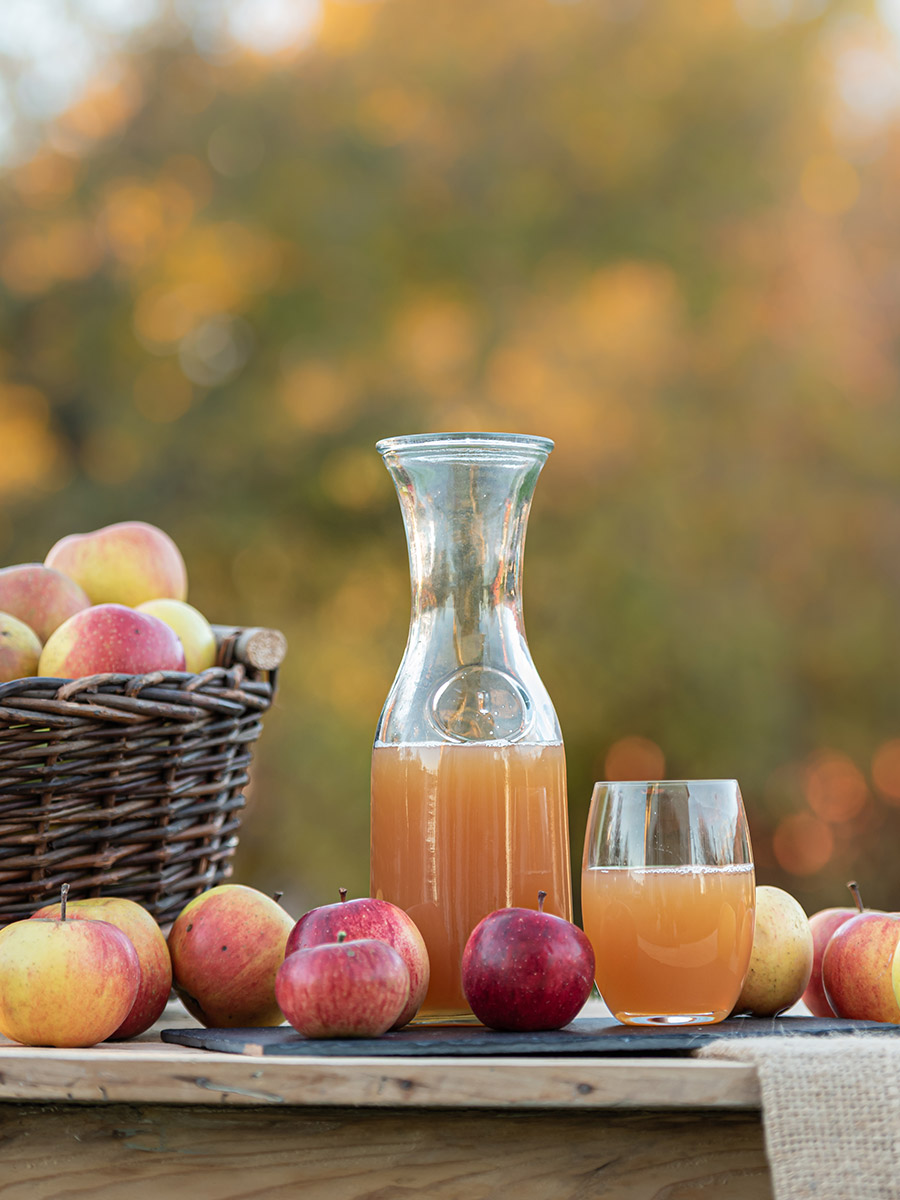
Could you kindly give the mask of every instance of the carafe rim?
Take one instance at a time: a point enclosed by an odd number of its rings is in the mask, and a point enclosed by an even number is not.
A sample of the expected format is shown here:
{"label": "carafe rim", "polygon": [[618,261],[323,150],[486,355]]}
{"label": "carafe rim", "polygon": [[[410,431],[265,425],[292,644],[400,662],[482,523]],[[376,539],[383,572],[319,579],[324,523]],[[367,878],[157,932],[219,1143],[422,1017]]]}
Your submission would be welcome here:
{"label": "carafe rim", "polygon": [[469,446],[479,450],[489,449],[506,450],[514,449],[527,450],[546,456],[555,448],[553,440],[545,436],[505,432],[460,431],[426,433],[393,436],[376,441],[376,449],[382,456],[408,449],[424,449],[457,448]]}

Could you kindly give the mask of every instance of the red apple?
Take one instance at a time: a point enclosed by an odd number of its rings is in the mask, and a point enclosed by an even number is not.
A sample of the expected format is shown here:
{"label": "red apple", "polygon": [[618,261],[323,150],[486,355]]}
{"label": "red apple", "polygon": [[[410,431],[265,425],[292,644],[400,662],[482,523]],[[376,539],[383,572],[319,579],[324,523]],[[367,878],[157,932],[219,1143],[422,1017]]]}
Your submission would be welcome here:
{"label": "red apple", "polygon": [[562,918],[542,911],[545,892],[538,892],[539,909],[503,908],[484,917],[470,934],[462,956],[462,988],[474,1015],[488,1027],[500,1030],[530,1031],[559,1029],[571,1022],[587,1000],[594,982],[595,959],[591,943],[579,928]]}
{"label": "red apple", "polygon": [[833,933],[850,919],[862,911],[861,901],[857,901],[859,906],[851,908],[842,908],[836,907],[818,911],[809,918],[809,924],[813,939],[814,954],[811,977],[802,999],[813,1016],[830,1017],[836,1015],[826,997],[822,977],[822,965],[825,949]]}
{"label": "red apple", "polygon": [[840,1017],[900,1024],[900,1004],[894,993],[891,965],[900,940],[900,914],[865,910],[844,922],[832,935],[825,949],[822,965],[822,976],[825,995],[835,1014]]}
{"label": "red apple", "polygon": [[[126,934],[135,947],[140,967],[140,984],[132,1007],[121,1024],[109,1036],[110,1040],[122,1040],[136,1036],[151,1027],[163,1012],[172,988],[172,966],[166,940],[157,922],[147,910],[131,899],[119,897],[93,897],[69,901],[67,905],[67,918],[78,920],[86,919],[106,921]],[[61,904],[51,904],[40,909],[30,918],[55,917],[60,914]]]}
{"label": "red apple", "polygon": [[6,612],[0,612],[0,683],[36,675],[41,652],[41,643],[34,631],[22,620]]}
{"label": "red apple", "polygon": [[207,1027],[278,1026],[284,1019],[275,997],[275,976],[284,958],[286,941],[294,923],[290,916],[274,899],[255,889],[237,884],[215,886],[188,902],[176,919],[167,939],[172,961],[175,990],[188,1012]]}
{"label": "red apple", "polygon": [[156,526],[140,521],[127,521],[113,524],[85,534],[72,534],[62,538],[52,547],[45,559],[45,565],[59,570],[80,584],[93,604],[114,603],[135,606],[147,600],[163,597],[185,600],[187,593],[187,573],[180,550],[170,536]]}
{"label": "red apple", "polygon": [[122,1024],[133,1004],[139,988],[140,970],[137,953],[129,938],[119,929],[105,921],[66,919],[64,910],[59,918],[26,919],[12,923],[0,931],[0,1032],[23,1044],[62,1047],[85,1047],[104,1041]]}
{"label": "red apple", "polygon": [[38,666],[38,675],[60,678],[75,678],[109,672],[140,674],[156,671],[183,671],[185,667],[184,650],[175,632],[164,622],[152,615],[138,612],[122,605],[110,603],[96,605],[78,612],[63,623],[50,637],[43,649]]}
{"label": "red apple", "polygon": [[286,954],[324,943],[334,943],[342,930],[349,939],[376,938],[392,946],[400,955],[406,965],[410,979],[410,991],[407,1002],[397,1018],[395,1028],[400,1028],[413,1018],[422,1004],[429,985],[430,965],[427,950],[420,932],[408,914],[390,902],[374,898],[360,898],[346,901],[346,889],[340,888],[340,902],[312,909],[298,920],[287,941]]}
{"label": "red apple", "polygon": [[379,1036],[397,1025],[401,1013],[407,1007],[410,987],[409,972],[400,954],[385,942],[374,938],[346,940],[342,930],[336,942],[324,943],[294,951],[285,958],[276,976],[275,992],[280,1008],[295,1029],[310,1038]]}
{"label": "red apple", "polygon": [[37,563],[25,563],[0,569],[0,610],[9,613],[30,626],[43,644],[52,632],[69,617],[89,606],[90,599],[78,583],[61,572]]}

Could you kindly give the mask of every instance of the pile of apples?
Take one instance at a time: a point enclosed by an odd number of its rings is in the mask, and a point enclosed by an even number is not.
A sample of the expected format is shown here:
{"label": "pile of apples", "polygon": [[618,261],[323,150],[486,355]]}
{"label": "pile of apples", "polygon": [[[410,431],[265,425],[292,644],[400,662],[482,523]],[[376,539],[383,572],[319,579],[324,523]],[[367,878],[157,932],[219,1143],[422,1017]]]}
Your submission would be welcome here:
{"label": "pile of apples", "polygon": [[808,918],[798,901],[783,889],[763,885],[756,888],[756,922],[749,971],[734,1012],[774,1017],[802,1000],[812,1015],[900,1024],[900,914],[864,909],[856,882],[849,885],[857,906],[822,909]]}
{"label": "pile of apples", "polygon": [[[222,1027],[278,1025],[285,1019],[300,1033],[311,1038],[378,1036],[403,1027],[416,1016],[429,988],[430,964],[423,936],[407,913],[387,900],[367,897],[348,901],[343,888],[338,902],[311,909],[295,922],[269,897],[239,885],[221,885],[193,899],[177,917],[169,936],[176,991],[189,1012],[204,1025]],[[464,992],[476,1016],[491,1028],[514,1030],[559,1028],[571,1021],[583,1005],[594,983],[594,956],[589,942],[580,929],[559,917],[541,912],[540,899],[538,910],[506,908],[487,915],[471,934],[462,963]]]}
{"label": "pile of apples", "polygon": [[[417,1013],[429,987],[430,965],[424,941],[410,916],[390,902],[369,897],[347,901],[344,888],[339,902],[314,908],[295,921],[275,898],[242,884],[223,884],[202,893],[184,905],[166,938],[152,915],[135,901],[117,896],[68,901],[64,884],[60,901],[0,930],[0,1033],[27,1046],[81,1047],[133,1037],[149,1029],[162,1013],[173,988],[188,1012],[206,1027],[248,1028],[289,1023],[308,1038],[371,1037],[404,1027]],[[593,986],[594,960],[590,944],[580,928],[537,910],[507,908],[486,916],[470,937],[463,964],[464,989],[477,1017],[492,1028],[523,1030],[559,1028],[573,1020]]]}
{"label": "pile of apples", "polygon": [[64,536],[50,549],[43,563],[18,564],[0,569],[0,683],[33,676],[71,679],[108,672],[139,674],[160,670],[199,672],[215,664],[217,650],[214,632],[205,617],[187,602],[187,573],[183,557],[173,538],[157,527],[139,520],[116,523],[88,533]]}

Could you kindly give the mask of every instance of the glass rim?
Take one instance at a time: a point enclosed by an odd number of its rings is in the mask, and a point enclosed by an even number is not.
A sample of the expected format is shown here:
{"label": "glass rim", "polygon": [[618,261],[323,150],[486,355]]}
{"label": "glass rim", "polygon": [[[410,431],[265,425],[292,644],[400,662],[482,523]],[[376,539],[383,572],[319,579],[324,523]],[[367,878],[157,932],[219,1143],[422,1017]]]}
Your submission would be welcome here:
{"label": "glass rim", "polygon": [[505,450],[514,449],[525,450],[546,456],[555,448],[553,440],[544,436],[503,432],[462,431],[458,432],[440,432],[392,436],[376,441],[376,449],[382,456],[410,449],[438,449],[446,447],[473,447],[483,450],[488,449]]}
{"label": "glass rim", "polygon": [[600,781],[594,782],[594,789],[601,787],[632,788],[663,787],[703,785],[734,785],[739,787],[738,780],[734,778],[695,778],[689,779]]}

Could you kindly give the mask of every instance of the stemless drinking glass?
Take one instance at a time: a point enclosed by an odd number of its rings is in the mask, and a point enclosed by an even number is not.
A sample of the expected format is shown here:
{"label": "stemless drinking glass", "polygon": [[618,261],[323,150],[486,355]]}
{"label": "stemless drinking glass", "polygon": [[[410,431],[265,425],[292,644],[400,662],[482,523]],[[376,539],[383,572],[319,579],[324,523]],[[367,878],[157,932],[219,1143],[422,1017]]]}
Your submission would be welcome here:
{"label": "stemless drinking glass", "polygon": [[732,779],[695,781],[605,782],[595,784],[588,820],[583,859],[582,900],[584,928],[596,955],[596,985],[613,1015],[623,1023],[658,1025],[705,1024],[721,1021],[731,1012],[741,991],[752,948],[755,905],[755,877],[744,809],[738,783]]}

